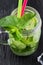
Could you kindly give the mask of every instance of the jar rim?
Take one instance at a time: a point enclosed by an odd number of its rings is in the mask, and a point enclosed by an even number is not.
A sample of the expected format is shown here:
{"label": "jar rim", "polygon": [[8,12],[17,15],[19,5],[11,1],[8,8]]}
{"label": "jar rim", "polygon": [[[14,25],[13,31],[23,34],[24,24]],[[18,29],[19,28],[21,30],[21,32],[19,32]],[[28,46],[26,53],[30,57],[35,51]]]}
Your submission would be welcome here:
{"label": "jar rim", "polygon": [[[30,11],[28,10],[35,12],[36,13],[36,17],[38,20],[37,24],[34,28],[29,31],[31,32],[27,31],[30,33],[36,30],[39,25],[40,25],[40,21],[42,21],[39,13],[36,9],[30,6],[26,6],[26,9],[24,10]],[[17,8],[13,10],[11,14],[11,15],[15,15],[17,12]],[[42,23],[41,22],[41,24],[42,24]]]}

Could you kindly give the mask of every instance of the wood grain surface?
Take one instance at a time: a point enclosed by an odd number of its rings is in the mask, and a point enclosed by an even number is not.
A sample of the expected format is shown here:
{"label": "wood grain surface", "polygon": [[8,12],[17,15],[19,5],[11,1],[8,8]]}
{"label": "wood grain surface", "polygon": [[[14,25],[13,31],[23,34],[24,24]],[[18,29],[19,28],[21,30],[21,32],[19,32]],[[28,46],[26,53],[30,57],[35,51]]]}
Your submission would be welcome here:
{"label": "wood grain surface", "polygon": [[[9,46],[6,46],[0,45],[0,65],[41,65],[41,64],[37,62],[37,58],[43,51],[43,25],[42,28],[42,32],[41,37],[39,42],[39,46],[36,52],[30,56],[24,57],[20,56],[22,57],[16,56],[16,55],[11,52],[13,51],[11,51]],[[17,4],[17,0],[0,0],[0,18],[4,17],[5,16],[10,15],[13,9],[14,10],[16,8],[18,3]],[[37,9],[41,16],[43,22],[43,0],[29,0],[28,5],[29,5]]]}

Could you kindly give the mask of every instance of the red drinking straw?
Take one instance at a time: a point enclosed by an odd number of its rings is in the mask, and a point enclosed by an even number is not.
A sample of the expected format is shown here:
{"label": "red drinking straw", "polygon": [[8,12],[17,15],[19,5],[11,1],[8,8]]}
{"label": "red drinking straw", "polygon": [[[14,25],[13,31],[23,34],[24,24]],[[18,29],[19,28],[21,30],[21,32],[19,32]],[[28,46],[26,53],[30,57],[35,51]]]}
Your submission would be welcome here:
{"label": "red drinking straw", "polygon": [[28,0],[24,0],[21,13],[21,16],[23,16],[25,10]]}

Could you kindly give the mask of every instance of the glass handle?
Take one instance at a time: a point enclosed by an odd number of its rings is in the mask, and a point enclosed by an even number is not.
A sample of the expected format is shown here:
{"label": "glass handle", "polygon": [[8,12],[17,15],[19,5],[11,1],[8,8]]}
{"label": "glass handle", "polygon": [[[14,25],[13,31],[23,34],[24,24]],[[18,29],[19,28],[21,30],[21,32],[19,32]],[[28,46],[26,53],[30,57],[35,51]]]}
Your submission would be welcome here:
{"label": "glass handle", "polygon": [[0,43],[0,45],[10,45],[7,43]]}
{"label": "glass handle", "polygon": [[5,32],[0,31],[0,44],[3,45],[8,45],[8,41],[9,37],[8,33],[4,31]]}

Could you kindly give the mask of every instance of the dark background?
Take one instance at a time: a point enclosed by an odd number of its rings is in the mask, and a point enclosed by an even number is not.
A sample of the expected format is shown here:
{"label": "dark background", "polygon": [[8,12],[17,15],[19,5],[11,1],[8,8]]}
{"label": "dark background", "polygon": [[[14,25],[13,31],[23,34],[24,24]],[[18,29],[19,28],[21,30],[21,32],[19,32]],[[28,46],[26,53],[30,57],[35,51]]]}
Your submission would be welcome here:
{"label": "dark background", "polygon": [[[43,51],[43,24],[42,27],[42,32],[41,37],[39,42],[39,46],[36,52],[30,56],[25,57],[21,57],[17,56],[14,54],[12,52],[9,47],[10,46],[6,46],[0,45],[0,65],[41,65],[41,64],[37,62],[37,58]],[[5,16],[10,15],[10,14],[12,11],[13,10],[16,8],[18,3],[17,0],[0,0],[0,18],[4,17]],[[37,9],[41,16],[43,22],[43,0],[29,0],[28,5],[33,7]]]}

